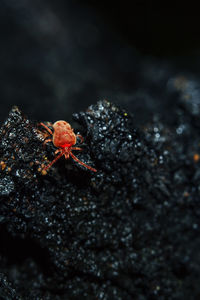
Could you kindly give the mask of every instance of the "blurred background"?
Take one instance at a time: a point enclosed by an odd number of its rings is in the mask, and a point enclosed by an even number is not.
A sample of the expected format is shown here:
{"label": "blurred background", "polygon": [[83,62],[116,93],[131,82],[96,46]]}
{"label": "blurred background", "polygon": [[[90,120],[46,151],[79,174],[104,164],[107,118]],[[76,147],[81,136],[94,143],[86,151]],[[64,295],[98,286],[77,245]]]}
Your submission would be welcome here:
{"label": "blurred background", "polygon": [[55,121],[59,119],[71,120],[72,113],[84,110],[90,105],[101,99],[105,98],[118,104],[134,113],[137,122],[142,123],[150,120],[155,112],[165,119],[173,119],[173,108],[176,103],[177,92],[170,87],[171,79],[182,75],[194,78],[198,83],[199,75],[199,52],[200,46],[198,17],[186,7],[175,5],[169,8],[155,2],[138,1],[122,2],[67,0],[1,0],[0,11],[0,122],[2,123],[13,105],[17,105],[31,119],[47,121]]}

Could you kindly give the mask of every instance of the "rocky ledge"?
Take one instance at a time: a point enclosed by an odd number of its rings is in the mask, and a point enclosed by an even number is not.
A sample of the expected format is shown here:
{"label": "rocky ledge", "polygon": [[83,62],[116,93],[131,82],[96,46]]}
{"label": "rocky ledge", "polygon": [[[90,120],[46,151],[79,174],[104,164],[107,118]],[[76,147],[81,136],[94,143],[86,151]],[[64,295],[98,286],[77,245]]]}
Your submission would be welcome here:
{"label": "rocky ledge", "polygon": [[45,166],[54,159],[56,149],[51,142],[44,147],[45,132],[38,122],[27,119],[16,106],[12,109],[0,130],[0,291],[1,299],[113,299],[196,299],[200,293],[199,283],[200,271],[200,257],[199,253],[200,241],[199,229],[200,211],[199,195],[200,191],[199,146],[197,119],[191,123],[191,112],[182,102],[177,109],[177,123],[176,130],[167,127],[158,119],[153,120],[151,124],[138,128],[133,115],[105,100],[87,108],[86,112],[75,113],[73,124],[79,123],[79,128],[74,130],[85,138],[83,144],[76,144],[84,150],[75,152],[78,159],[95,168],[98,172],[93,172],[71,159],[60,158],[47,172],[43,172]]}

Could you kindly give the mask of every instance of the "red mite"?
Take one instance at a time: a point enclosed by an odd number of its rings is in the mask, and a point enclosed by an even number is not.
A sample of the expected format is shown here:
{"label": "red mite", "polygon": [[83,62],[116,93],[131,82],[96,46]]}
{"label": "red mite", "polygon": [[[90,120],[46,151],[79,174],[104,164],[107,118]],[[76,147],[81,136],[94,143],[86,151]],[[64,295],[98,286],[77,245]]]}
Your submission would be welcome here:
{"label": "red mite", "polygon": [[64,155],[66,160],[67,159],[68,159],[70,155],[74,160],[83,166],[94,172],[97,172],[97,170],[87,165],[78,159],[72,152],[74,150],[82,150],[82,148],[77,147],[73,147],[76,143],[78,136],[81,140],[81,144],[83,141],[83,137],[80,135],[76,135],[70,125],[70,124],[65,121],[60,120],[54,123],[55,124],[49,123],[48,124],[53,127],[54,131],[54,132],[47,126],[43,123],[38,124],[42,126],[48,131],[48,133],[53,136],[52,137],[51,139],[48,139],[44,141],[44,145],[49,142],[53,142],[54,146],[58,148],[55,152],[55,155],[60,152],[60,154],[50,163],[42,170],[45,171],[51,167],[58,159]]}

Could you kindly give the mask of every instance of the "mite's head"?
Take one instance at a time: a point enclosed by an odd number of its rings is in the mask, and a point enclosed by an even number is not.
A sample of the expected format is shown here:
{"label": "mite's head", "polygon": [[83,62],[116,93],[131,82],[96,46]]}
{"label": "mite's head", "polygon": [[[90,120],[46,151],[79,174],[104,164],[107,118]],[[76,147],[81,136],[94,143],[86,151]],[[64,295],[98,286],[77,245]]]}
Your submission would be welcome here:
{"label": "mite's head", "polygon": [[65,121],[61,120],[56,122],[53,124],[53,127],[54,131],[58,131],[61,130],[59,131],[67,130],[71,130],[71,128],[70,124]]}

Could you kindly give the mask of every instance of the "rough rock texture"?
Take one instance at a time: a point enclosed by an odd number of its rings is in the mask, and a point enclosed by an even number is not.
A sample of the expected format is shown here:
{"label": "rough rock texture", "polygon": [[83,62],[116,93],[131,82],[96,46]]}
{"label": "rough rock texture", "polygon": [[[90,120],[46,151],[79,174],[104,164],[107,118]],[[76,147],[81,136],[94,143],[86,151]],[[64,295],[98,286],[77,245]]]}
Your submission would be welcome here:
{"label": "rough rock texture", "polygon": [[193,122],[194,107],[199,108],[199,103],[195,104],[193,98],[190,105],[186,105],[184,94],[189,83],[184,78],[174,78],[169,85],[169,91],[181,91],[183,95],[177,105],[175,127],[169,128],[156,116],[152,123],[137,129],[134,116],[105,100],[89,107],[87,111],[74,114],[74,118],[80,125],[80,132],[84,137],[83,151],[76,154],[79,159],[97,169],[97,173],[92,172],[70,159],[61,158],[43,177],[41,170],[54,156],[55,147],[50,143],[43,147],[44,131],[37,123],[29,120],[14,106],[0,131],[0,225],[0,291],[2,299],[163,299],[197,299],[200,295],[199,281],[200,271],[200,258],[199,249],[200,245],[199,226],[200,213],[199,196],[200,191],[199,180],[199,161],[198,118]]}

